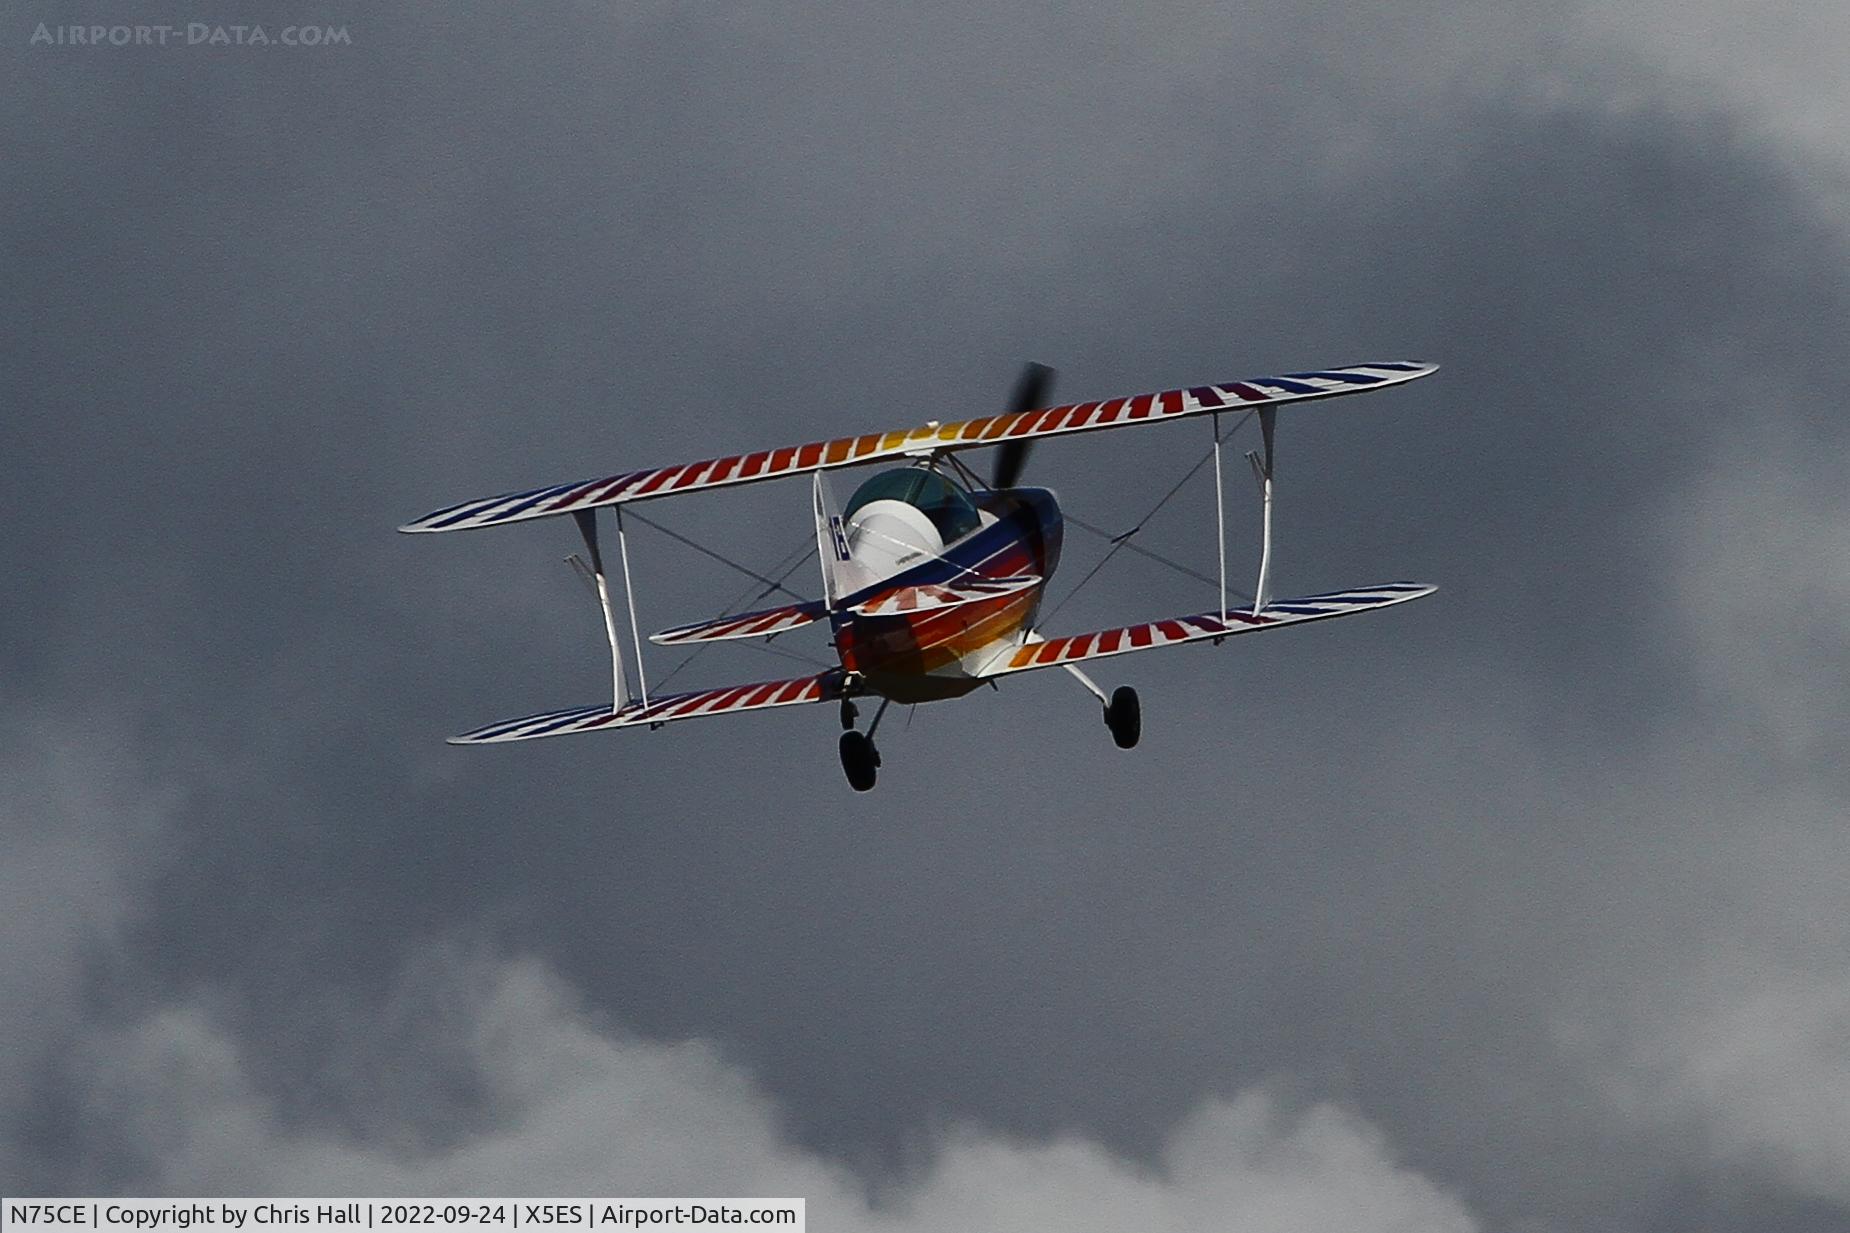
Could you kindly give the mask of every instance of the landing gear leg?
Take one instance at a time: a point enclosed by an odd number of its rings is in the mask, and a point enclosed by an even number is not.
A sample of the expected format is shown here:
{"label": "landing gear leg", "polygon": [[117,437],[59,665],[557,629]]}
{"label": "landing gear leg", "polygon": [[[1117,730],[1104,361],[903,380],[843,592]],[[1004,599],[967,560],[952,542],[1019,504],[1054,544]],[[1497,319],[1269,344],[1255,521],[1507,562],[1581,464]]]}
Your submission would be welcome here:
{"label": "landing gear leg", "polygon": [[1113,693],[1104,710],[1104,720],[1118,748],[1129,749],[1137,746],[1141,733],[1141,712],[1139,696],[1131,686],[1120,686]]}
{"label": "landing gear leg", "polygon": [[1102,703],[1104,711],[1104,720],[1118,747],[1128,749],[1137,745],[1141,732],[1141,716],[1139,699],[1135,690],[1128,686],[1120,686],[1108,697],[1100,686],[1074,665],[1064,664],[1064,668]]}

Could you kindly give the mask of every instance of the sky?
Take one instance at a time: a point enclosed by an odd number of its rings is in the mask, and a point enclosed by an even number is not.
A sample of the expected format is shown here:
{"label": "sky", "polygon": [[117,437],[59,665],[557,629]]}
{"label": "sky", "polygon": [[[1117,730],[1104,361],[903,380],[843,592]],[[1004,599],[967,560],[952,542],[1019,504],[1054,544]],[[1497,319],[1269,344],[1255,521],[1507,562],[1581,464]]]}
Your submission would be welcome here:
{"label": "sky", "polygon": [[[1835,6],[1480,4],[753,6],[545,3],[398,11],[341,2],[174,12],[171,47],[37,46],[37,25],[153,20],[143,6],[45,0],[1,25],[0,263],[14,298],[0,325],[0,570],[0,1192],[17,1193],[806,1195],[814,1227],[905,1233],[944,1229],[1810,1231],[1850,1229],[1850,780],[1839,752],[1850,711],[1850,512],[1838,394],[1850,284],[1847,18]],[[886,719],[878,790],[846,788],[828,707],[477,750],[441,738],[498,717],[595,701],[609,679],[598,615],[561,559],[577,541],[556,521],[437,538],[394,535],[406,518],[472,495],[997,409],[1025,358],[1059,368],[1059,397],[1092,398],[1384,358],[1443,364],[1415,386],[1280,413],[1276,591],[1289,595],[1412,577],[1436,596],[1363,620],[1107,662],[1095,676],[1143,695],[1143,744],[1117,751],[1083,690],[1046,674]],[[1090,524],[1130,528],[1209,446],[1189,423],[1042,444],[1028,472]],[[808,492],[796,482],[649,506],[648,516],[763,567],[809,539]],[[718,613],[742,580],[644,527],[631,537],[642,623],[657,629]],[[1054,617],[1061,633],[1205,608],[1212,591],[1123,553]],[[1200,474],[1141,533],[1149,547],[1212,568],[1212,490]],[[342,46],[186,46],[187,22],[346,26]],[[750,648],[718,648],[675,679],[696,686],[787,675],[796,665]],[[1257,503],[1236,472],[1229,532],[1236,578],[1256,565]],[[1102,554],[1074,528],[1055,603]],[[821,658],[817,630],[778,645]]]}

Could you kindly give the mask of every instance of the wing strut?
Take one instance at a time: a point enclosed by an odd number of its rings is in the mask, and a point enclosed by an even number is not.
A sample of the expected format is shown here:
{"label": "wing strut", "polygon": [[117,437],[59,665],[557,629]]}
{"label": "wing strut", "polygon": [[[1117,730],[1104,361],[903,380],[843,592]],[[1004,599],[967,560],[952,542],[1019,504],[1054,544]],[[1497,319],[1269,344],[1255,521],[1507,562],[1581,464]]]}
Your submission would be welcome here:
{"label": "wing strut", "polygon": [[641,643],[627,548],[627,540],[623,524],[623,512],[620,505],[614,508],[618,535],[627,609],[632,631],[632,640],[637,666],[638,684],[644,706],[649,704],[648,686],[642,660]]}
{"label": "wing strut", "polygon": [[[620,711],[632,700],[626,685],[621,648],[611,601],[607,577],[599,545],[595,509],[573,511],[573,516],[586,547],[611,653],[613,690],[612,715]],[[636,630],[635,609],[631,592],[626,541],[623,535],[619,511],[618,524],[621,556],[633,636]],[[642,673],[640,642],[638,638],[637,657],[639,680]],[[644,704],[647,697],[644,683]]]}
{"label": "wing strut", "polygon": [[1219,610],[1221,617],[1225,621],[1227,610],[1225,527],[1221,450],[1222,439],[1220,415],[1217,411],[1212,417],[1214,444],[1214,474],[1216,505],[1219,594]]}
{"label": "wing strut", "polygon": [[[1247,455],[1262,493],[1262,552],[1252,614],[1257,617],[1270,601],[1270,577],[1272,553],[1274,441],[1275,408],[1263,407],[1258,411],[1263,441],[1263,460],[1259,451],[1249,451]],[[1223,594],[1222,612],[1225,616],[1225,602]],[[1224,563],[1222,572],[1224,588]]]}

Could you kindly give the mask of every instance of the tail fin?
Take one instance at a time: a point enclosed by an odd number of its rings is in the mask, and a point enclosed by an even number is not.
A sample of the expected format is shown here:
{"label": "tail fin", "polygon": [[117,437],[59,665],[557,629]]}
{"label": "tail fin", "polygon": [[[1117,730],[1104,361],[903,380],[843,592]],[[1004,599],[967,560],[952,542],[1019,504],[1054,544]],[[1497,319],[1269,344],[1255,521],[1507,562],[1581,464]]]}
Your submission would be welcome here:
{"label": "tail fin", "polygon": [[816,471],[813,478],[813,501],[822,578],[824,602],[830,612],[839,607],[844,597],[856,593],[875,581],[864,568],[852,560],[845,524],[834,503],[824,473]]}

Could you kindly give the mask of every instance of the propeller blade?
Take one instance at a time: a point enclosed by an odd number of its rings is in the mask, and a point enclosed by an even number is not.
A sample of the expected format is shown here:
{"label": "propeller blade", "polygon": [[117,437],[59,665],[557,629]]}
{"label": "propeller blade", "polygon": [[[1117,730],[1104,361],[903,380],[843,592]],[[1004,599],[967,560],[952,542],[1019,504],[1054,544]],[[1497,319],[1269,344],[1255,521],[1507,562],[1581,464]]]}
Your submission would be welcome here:
{"label": "propeller blade", "polygon": [[[1051,367],[1030,361],[1025,365],[1008,405],[1007,412],[1011,414],[1037,409],[1046,405],[1055,373]],[[994,462],[991,487],[996,490],[1014,487],[1023,471],[1031,447],[1027,440],[1012,440],[1004,443],[999,449]]]}

